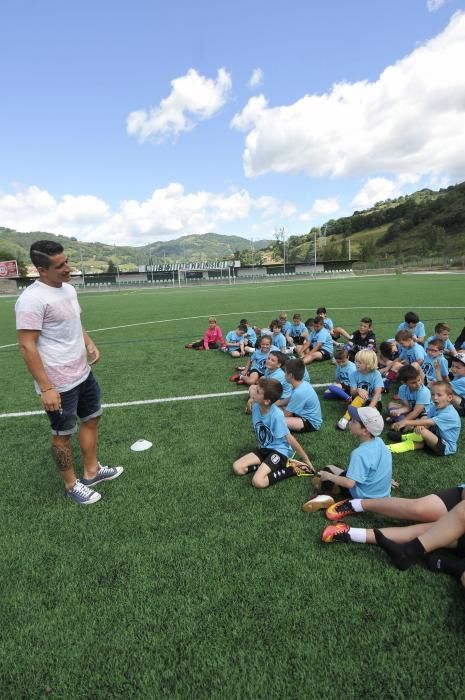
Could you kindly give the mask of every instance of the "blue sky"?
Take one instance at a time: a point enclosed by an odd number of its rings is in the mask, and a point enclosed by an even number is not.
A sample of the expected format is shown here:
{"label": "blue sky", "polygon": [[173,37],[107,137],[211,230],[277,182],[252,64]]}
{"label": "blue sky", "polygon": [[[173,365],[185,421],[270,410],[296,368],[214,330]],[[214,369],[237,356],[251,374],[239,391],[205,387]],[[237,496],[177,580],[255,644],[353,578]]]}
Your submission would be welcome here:
{"label": "blue sky", "polygon": [[2,50],[0,81],[0,225],[23,231],[40,230],[110,243],[138,245],[208,231],[257,239],[272,237],[275,228],[283,227],[288,235],[305,233],[313,226],[424,186],[439,187],[465,180],[465,0],[291,0],[285,4],[273,0],[226,3],[217,1],[99,0],[4,0],[0,7]]}

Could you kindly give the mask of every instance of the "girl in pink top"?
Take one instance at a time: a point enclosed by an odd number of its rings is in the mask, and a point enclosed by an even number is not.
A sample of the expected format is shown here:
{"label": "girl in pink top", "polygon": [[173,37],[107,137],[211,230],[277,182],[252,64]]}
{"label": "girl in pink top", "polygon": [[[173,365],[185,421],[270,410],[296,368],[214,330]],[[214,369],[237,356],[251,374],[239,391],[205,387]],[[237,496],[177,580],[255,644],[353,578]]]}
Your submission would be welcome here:
{"label": "girl in pink top", "polygon": [[202,349],[206,350],[213,349],[218,349],[227,350],[227,348],[221,329],[217,324],[216,317],[210,316],[208,320],[208,327],[204,334],[203,340],[188,344],[185,348],[201,350]]}

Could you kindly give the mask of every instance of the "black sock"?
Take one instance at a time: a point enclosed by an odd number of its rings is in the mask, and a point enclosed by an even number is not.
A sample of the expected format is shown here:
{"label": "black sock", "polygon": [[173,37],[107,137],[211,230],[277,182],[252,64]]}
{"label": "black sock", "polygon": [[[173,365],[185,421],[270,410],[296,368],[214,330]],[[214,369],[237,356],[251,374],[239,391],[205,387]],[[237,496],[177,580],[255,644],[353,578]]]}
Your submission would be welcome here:
{"label": "black sock", "polygon": [[295,475],[295,471],[290,467],[283,467],[275,471],[273,471],[268,474],[269,483],[270,487],[279,481],[289,477]]}
{"label": "black sock", "polygon": [[256,464],[252,465],[251,465],[248,467],[247,474],[254,473],[255,473],[260,465]]}
{"label": "black sock", "polygon": [[424,547],[417,538],[407,543],[399,544],[385,537],[380,530],[374,528],[374,532],[377,544],[387,552],[396,566],[401,570],[406,570],[413,564],[421,560],[425,553]]}
{"label": "black sock", "polygon": [[459,558],[451,552],[438,550],[431,553],[427,556],[427,566],[432,571],[445,573],[459,579],[465,571],[465,560]]}

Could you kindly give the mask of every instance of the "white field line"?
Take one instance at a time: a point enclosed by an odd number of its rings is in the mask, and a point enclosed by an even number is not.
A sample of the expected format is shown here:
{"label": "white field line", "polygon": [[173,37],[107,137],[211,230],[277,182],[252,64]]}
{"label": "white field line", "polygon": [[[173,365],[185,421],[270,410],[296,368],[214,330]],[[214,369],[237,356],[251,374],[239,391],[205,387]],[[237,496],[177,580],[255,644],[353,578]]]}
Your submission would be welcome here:
{"label": "white field line", "polygon": [[[149,321],[92,329],[87,329],[89,333],[94,333],[142,326],[176,322],[201,319],[205,319],[207,315],[203,314],[198,316],[182,317]],[[331,307],[331,311],[360,310],[389,310],[404,309],[404,306],[376,306],[366,306],[336,307]],[[238,316],[242,314],[250,315],[257,314],[271,314],[279,312],[277,308],[267,310],[243,310],[236,312],[232,312],[213,314],[219,317],[234,316]],[[452,306],[448,307],[442,306],[416,306],[417,309],[423,309],[427,310],[436,309],[459,310],[465,309],[465,306]],[[0,346],[0,350],[17,346],[17,342],[12,344],[4,345]],[[301,311],[313,311],[313,308],[301,308]]]}
{"label": "white field line", "polygon": [[[167,397],[163,398],[112,403],[102,404],[102,409],[115,408],[157,404],[182,401],[202,400],[207,399],[240,396],[248,394],[247,390],[241,391],[216,393],[196,395],[173,397]],[[35,416],[45,414],[42,409],[37,411],[27,411],[11,413],[0,413],[0,418],[18,418]],[[322,388],[329,385],[324,383],[322,384],[313,384],[313,388]]]}

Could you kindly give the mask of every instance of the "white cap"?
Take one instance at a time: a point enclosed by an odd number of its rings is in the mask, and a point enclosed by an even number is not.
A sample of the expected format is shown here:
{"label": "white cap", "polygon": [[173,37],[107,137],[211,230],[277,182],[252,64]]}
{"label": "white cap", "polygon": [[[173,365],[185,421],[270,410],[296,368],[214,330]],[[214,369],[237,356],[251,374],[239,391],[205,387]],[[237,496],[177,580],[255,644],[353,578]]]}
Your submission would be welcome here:
{"label": "white cap", "polygon": [[465,352],[459,352],[454,356],[452,357],[452,361],[458,361],[463,364],[465,365]]}
{"label": "white cap", "polygon": [[351,417],[361,423],[374,437],[378,436],[382,433],[384,426],[383,418],[377,409],[370,407],[364,407],[358,408],[351,406],[349,406],[348,410]]}

